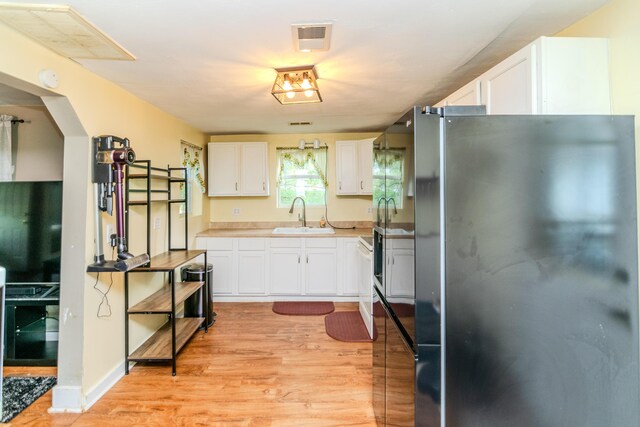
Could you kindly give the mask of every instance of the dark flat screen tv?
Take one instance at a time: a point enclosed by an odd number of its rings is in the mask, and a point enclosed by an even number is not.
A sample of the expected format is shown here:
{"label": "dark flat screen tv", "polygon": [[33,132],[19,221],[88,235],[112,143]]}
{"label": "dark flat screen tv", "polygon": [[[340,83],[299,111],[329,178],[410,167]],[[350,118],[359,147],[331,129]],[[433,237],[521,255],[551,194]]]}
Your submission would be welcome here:
{"label": "dark flat screen tv", "polygon": [[40,181],[38,182],[0,182],[0,265],[6,268],[6,284],[59,284],[60,272],[62,201],[62,181]]}

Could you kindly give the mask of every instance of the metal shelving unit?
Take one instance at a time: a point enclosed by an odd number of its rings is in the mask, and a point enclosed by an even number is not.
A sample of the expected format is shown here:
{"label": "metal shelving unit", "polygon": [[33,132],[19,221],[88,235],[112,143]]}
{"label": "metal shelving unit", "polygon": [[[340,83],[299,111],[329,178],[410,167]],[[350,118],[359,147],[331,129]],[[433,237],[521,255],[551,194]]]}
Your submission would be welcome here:
{"label": "metal shelving unit", "polygon": [[[188,250],[188,185],[185,168],[162,168],[152,167],[149,160],[141,160],[127,168],[125,184],[125,234],[129,241],[129,211],[132,206],[146,206],[146,240],[147,254],[151,249],[151,204],[156,203],[167,204],[168,251],[152,257],[149,263],[125,273],[125,372],[129,374],[129,362],[136,361],[145,362],[172,361],[172,375],[176,375],[176,355],[204,323],[205,332],[209,332],[206,320],[208,316],[208,306],[206,298],[202,298],[202,311],[205,317],[189,318],[176,318],[176,306],[184,301],[204,287],[204,295],[208,295],[209,282],[206,274],[204,282],[181,282],[176,286],[175,269],[203,254],[207,266],[207,255],[205,250]],[[141,345],[131,353],[129,347],[129,315],[166,314],[167,322]],[[137,273],[160,273],[168,274],[167,283],[164,287],[130,307],[129,302],[129,275]],[[184,230],[184,246],[174,248],[171,241],[172,229],[172,204],[183,203],[185,207]],[[174,184],[185,185],[184,198],[173,198]],[[145,182],[145,188],[131,188],[131,180],[140,180]],[[154,180],[166,182],[166,188],[157,189],[151,187]],[[141,168],[145,173],[130,173],[131,168]],[[134,194],[144,194],[144,199],[130,199]],[[174,176],[177,172],[183,176]]]}

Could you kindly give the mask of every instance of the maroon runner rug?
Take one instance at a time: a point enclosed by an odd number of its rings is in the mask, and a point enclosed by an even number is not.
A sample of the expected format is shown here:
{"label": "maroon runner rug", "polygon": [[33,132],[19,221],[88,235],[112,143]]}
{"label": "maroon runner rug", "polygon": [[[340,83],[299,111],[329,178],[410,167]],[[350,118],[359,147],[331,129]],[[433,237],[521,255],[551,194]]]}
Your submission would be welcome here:
{"label": "maroon runner rug", "polygon": [[278,302],[274,302],[272,308],[273,312],[282,315],[299,315],[303,316],[310,315],[325,315],[333,312],[335,308],[333,302],[326,302],[322,301],[318,302],[314,301],[313,302],[297,301],[282,301]]}
{"label": "maroon runner rug", "polygon": [[[325,317],[325,329],[327,334],[332,338],[340,341],[349,342],[371,342],[372,340],[370,336],[359,312],[357,311],[341,311],[339,312],[335,312]],[[374,340],[377,338],[374,331]]]}

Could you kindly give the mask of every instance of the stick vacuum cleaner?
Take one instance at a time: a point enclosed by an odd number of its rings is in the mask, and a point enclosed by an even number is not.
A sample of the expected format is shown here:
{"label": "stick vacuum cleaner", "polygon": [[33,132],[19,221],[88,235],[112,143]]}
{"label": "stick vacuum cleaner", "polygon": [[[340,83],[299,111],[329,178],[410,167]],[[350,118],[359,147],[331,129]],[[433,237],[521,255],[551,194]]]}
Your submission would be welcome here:
{"label": "stick vacuum cleaner", "polygon": [[[135,256],[128,252],[126,237],[124,231],[124,203],[123,184],[124,166],[133,164],[136,158],[135,153],[130,146],[130,141],[126,138],[121,138],[109,135],[95,137],[92,139],[94,159],[93,168],[94,197],[95,209],[95,252],[94,263],[87,267],[87,271],[91,272],[108,271],[127,271],[149,262],[149,254]],[[115,237],[111,239],[111,246],[117,247],[117,260],[109,261],[105,260],[103,252],[102,235],[102,222],[101,211],[113,215],[113,202],[115,196],[116,230]]]}

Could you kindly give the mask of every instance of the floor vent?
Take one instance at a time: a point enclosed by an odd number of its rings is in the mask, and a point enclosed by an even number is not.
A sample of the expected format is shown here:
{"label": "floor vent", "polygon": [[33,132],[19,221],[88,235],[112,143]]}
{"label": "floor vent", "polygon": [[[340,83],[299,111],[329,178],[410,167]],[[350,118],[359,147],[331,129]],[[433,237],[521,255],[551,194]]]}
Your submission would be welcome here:
{"label": "floor vent", "polygon": [[312,124],[312,122],[308,122],[304,121],[306,122],[289,122],[289,126],[308,126]]}

